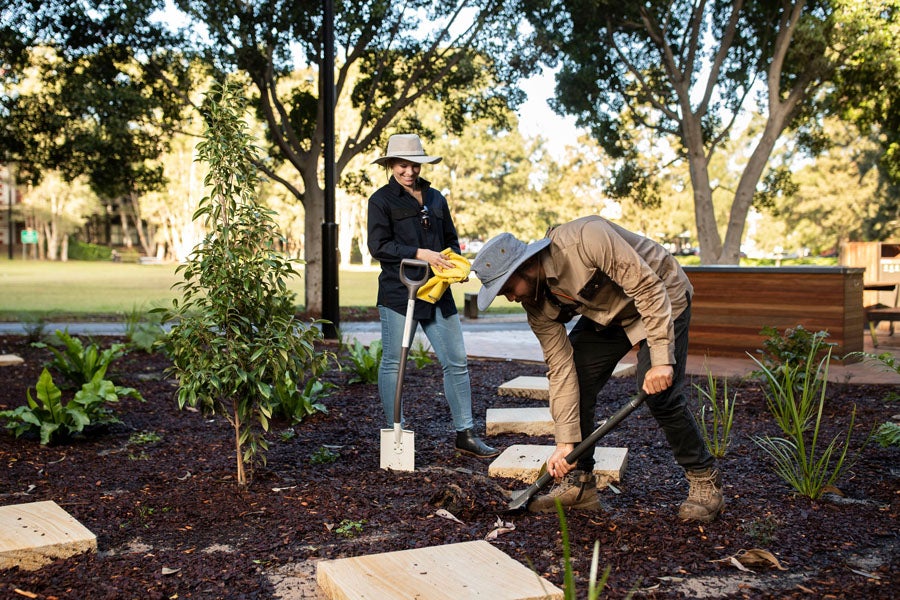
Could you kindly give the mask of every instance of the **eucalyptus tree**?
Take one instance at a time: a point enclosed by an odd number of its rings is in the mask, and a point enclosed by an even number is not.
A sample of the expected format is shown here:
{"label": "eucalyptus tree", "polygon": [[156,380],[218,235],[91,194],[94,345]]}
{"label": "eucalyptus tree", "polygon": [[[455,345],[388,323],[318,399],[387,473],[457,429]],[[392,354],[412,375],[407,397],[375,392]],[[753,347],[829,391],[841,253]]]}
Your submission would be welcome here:
{"label": "eucalyptus tree", "polygon": [[[836,109],[836,102],[830,94],[839,75],[858,67],[858,61],[879,59],[862,49],[878,46],[871,40],[884,34],[875,24],[897,26],[896,0],[785,0],[778,2],[743,0],[648,0],[640,3],[608,0],[525,0],[524,5],[545,56],[559,61],[555,101],[557,110],[575,115],[619,165],[611,187],[621,194],[653,201],[655,192],[640,159],[647,148],[628,135],[630,123],[655,131],[657,143],[668,144],[675,159],[687,162],[702,263],[737,264],[748,212],[760,193],[787,182],[786,177],[768,176],[769,157],[789,127],[815,151],[825,146],[818,117]],[[765,119],[765,126],[749,148],[729,157],[743,168],[726,219],[717,220],[709,165],[753,102]]]}
{"label": "eucalyptus tree", "polygon": [[[335,64],[334,93],[337,103],[348,102],[359,114],[359,124],[338,141],[335,151],[335,173],[338,180],[352,158],[384,146],[387,135],[399,131],[415,131],[428,141],[448,132],[460,132],[469,118],[491,117],[501,121],[504,109],[517,106],[525,98],[515,83],[538,68],[529,44],[520,44],[519,3],[512,0],[410,0],[402,3],[386,0],[336,1],[334,5]],[[269,177],[279,182],[305,207],[305,287],[308,311],[321,312],[321,225],[325,218],[325,192],[322,178],[325,99],[322,4],[298,0],[256,1],[237,3],[214,0],[175,0],[176,6],[191,18],[193,30],[206,33],[191,40],[220,71],[242,74],[253,86],[259,116],[267,125],[268,155],[259,165]],[[402,118],[403,109],[429,98],[441,103],[444,117],[438,129],[427,132],[418,121]],[[310,66],[315,76],[300,81],[290,75]],[[290,177],[279,173],[280,162],[291,165]]]}

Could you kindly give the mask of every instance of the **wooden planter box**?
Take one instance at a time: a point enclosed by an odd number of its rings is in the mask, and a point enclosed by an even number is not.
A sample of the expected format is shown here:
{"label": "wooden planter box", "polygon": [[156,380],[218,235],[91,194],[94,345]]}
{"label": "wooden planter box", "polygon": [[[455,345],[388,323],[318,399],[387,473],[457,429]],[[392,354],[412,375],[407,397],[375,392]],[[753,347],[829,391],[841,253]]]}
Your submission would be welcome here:
{"label": "wooden planter box", "polygon": [[826,341],[838,344],[832,356],[840,357],[850,352],[862,351],[865,326],[863,307],[863,267],[745,267],[717,266],[689,266],[684,269],[694,287],[690,333],[690,353],[714,356],[758,356],[756,350],[762,348],[765,337],[759,333],[766,326],[776,327],[782,333],[787,328],[801,325],[811,332],[826,331],[830,334]]}

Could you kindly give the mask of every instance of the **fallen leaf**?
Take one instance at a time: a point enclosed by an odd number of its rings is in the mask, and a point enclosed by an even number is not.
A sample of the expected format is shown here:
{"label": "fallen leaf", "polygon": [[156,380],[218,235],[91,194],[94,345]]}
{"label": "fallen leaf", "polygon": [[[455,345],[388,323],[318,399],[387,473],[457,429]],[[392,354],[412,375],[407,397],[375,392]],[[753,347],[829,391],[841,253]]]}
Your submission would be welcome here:
{"label": "fallen leaf", "polygon": [[169,575],[177,573],[182,569],[179,568],[174,568],[176,569],[166,567],[162,567],[162,575]]}
{"label": "fallen leaf", "polygon": [[464,523],[451,513],[445,509],[438,509],[435,513],[435,515],[443,518],[449,520],[462,524]]}
{"label": "fallen leaf", "polygon": [[754,567],[773,566],[780,570],[786,570],[772,553],[766,550],[760,549],[755,549],[745,550],[741,549],[735,554],[726,558],[715,560],[711,562],[721,562],[730,564],[743,571],[754,572],[748,567]]}
{"label": "fallen leaf", "polygon": [[491,540],[496,539],[499,535],[515,531],[515,525],[510,522],[505,522],[498,517],[491,531],[485,536],[485,540]]}
{"label": "fallen leaf", "polygon": [[14,592],[23,596],[34,599],[38,597],[37,594],[19,589],[20,588],[16,588],[15,587]]}
{"label": "fallen leaf", "polygon": [[272,488],[272,491],[277,493],[286,490],[294,489],[298,486],[294,485],[293,486],[285,487],[278,487]]}
{"label": "fallen leaf", "polygon": [[866,572],[854,569],[850,569],[850,571],[859,575],[869,578],[877,580],[881,578],[877,575],[873,573]]}
{"label": "fallen leaf", "polygon": [[822,493],[829,493],[834,494],[840,497],[845,497],[845,495],[840,489],[833,485],[827,485],[822,488]]}
{"label": "fallen leaf", "polygon": [[607,483],[607,487],[615,494],[621,494],[621,491],[611,483]]}

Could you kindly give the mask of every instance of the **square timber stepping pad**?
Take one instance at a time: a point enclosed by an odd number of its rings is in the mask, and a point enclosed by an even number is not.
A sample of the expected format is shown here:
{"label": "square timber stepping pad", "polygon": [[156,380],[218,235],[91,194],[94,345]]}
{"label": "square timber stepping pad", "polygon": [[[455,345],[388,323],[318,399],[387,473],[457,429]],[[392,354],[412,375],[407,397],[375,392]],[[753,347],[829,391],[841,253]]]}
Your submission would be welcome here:
{"label": "square timber stepping pad", "polygon": [[486,410],[486,423],[485,432],[487,436],[505,433],[520,433],[528,435],[553,435],[553,422],[548,405],[543,407],[495,408]]}
{"label": "square timber stepping pad", "polygon": [[52,500],[32,503],[4,506],[0,507],[0,569],[18,566],[24,570],[34,570],[54,560],[97,549],[96,536],[60,507]]}
{"label": "square timber stepping pad", "polygon": [[[540,470],[556,448],[552,445],[523,445],[508,446],[489,466],[487,474],[491,477],[504,477],[518,479],[529,485],[537,480]],[[619,482],[626,469],[628,449],[615,447],[596,447],[594,453],[595,466],[593,472],[597,479],[597,488],[605,487],[611,481]]]}
{"label": "square timber stepping pad", "polygon": [[[543,376],[520,376],[500,385],[497,390],[498,395],[510,396],[544,400],[549,400],[549,382],[547,377]],[[618,363],[615,368],[612,375],[614,377],[626,377],[634,375],[636,371],[636,365],[629,363]]]}
{"label": "square timber stepping pad", "polygon": [[24,363],[23,359],[17,355],[11,354],[0,354],[0,367],[5,366],[12,366],[19,365]]}
{"label": "square timber stepping pad", "polygon": [[317,563],[317,583],[328,600],[458,600],[467,599],[502,600],[563,599],[565,593],[485,540],[458,543],[333,560],[322,560]]}

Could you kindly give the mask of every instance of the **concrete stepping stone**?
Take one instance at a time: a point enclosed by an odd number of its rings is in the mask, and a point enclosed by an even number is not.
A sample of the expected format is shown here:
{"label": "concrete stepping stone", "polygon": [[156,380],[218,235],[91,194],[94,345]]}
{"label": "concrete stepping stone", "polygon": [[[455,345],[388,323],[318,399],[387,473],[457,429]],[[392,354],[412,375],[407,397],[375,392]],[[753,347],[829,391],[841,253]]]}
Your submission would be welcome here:
{"label": "concrete stepping stone", "polygon": [[[517,479],[522,481],[526,484],[531,484],[537,480],[541,469],[556,448],[552,445],[532,445],[523,444],[509,446],[489,465],[488,472],[489,477],[504,477]],[[594,453],[595,466],[593,472],[597,479],[597,488],[605,487],[610,482],[619,482],[626,469],[628,449],[616,447],[596,447]]]}
{"label": "concrete stepping stone", "polygon": [[549,406],[540,407],[492,408],[486,410],[486,423],[485,432],[488,436],[506,433],[518,433],[537,436],[553,435],[553,423]]}
{"label": "concrete stepping stone", "polygon": [[[528,398],[542,400],[549,400],[549,381],[547,377],[543,376],[520,376],[500,385],[497,390],[498,395]],[[636,365],[629,363],[620,363],[615,367],[612,377],[626,377],[634,375],[636,371]]]}
{"label": "concrete stepping stone", "polygon": [[0,357],[0,367],[5,366],[12,366],[19,365],[24,363],[23,359],[17,355],[11,354],[2,354]]}
{"label": "concrete stepping stone", "polygon": [[35,570],[56,559],[68,557],[85,552],[97,550],[96,536],[53,501],[43,501],[24,504],[0,506],[0,570],[17,566],[24,570]]}
{"label": "concrete stepping stone", "polygon": [[317,583],[328,600],[365,599],[370,600],[457,600],[464,598],[482,598],[494,600],[564,599],[563,591],[486,541],[473,541],[332,560],[322,560],[317,563]]}

